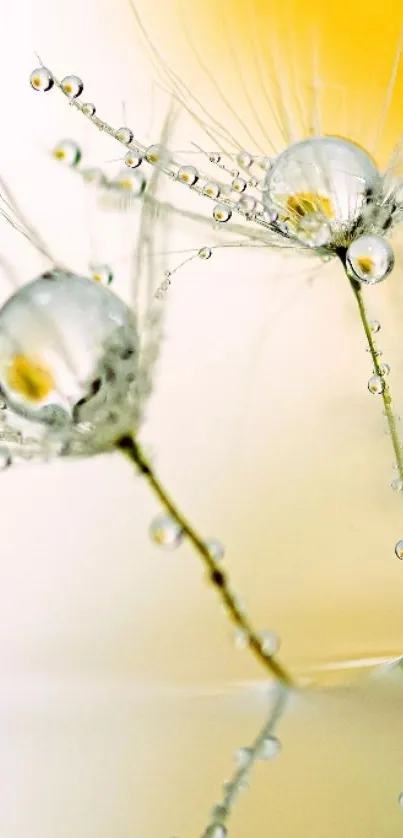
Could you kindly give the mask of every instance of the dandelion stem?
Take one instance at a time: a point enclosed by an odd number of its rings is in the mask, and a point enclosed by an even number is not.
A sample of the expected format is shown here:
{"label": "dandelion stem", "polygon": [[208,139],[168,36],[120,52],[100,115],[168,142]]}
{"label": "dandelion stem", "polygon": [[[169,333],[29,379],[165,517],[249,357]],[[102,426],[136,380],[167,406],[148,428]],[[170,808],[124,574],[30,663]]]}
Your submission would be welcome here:
{"label": "dandelion stem", "polygon": [[231,620],[244,634],[246,643],[259,661],[271,675],[287,687],[293,687],[294,683],[290,675],[277,660],[274,656],[265,652],[263,642],[255,631],[248,618],[239,604],[236,596],[231,590],[227,575],[219,566],[201,537],[178,508],[160,481],[137,442],[130,436],[125,436],[116,441],[116,448],[123,452],[147,481],[150,487],[166,511],[172,518],[185,534],[205,566],[211,583],[215,589]]}
{"label": "dandelion stem", "polygon": [[368,317],[363,296],[361,284],[351,279],[350,283],[358,306],[360,317],[365,333],[375,372],[382,379],[383,383],[382,398],[384,406],[386,419],[392,442],[399,478],[403,481],[403,459],[401,443],[400,442],[395,418],[392,407],[392,398],[390,389],[384,377],[379,360],[378,350]]}

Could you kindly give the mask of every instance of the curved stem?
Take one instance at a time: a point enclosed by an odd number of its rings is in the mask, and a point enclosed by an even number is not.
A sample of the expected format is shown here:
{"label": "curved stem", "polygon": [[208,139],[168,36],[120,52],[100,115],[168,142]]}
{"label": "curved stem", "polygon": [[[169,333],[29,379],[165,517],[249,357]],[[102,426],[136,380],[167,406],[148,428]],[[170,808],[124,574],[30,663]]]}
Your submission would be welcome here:
{"label": "curved stem", "polygon": [[130,436],[125,436],[116,441],[116,448],[123,452],[147,481],[151,489],[167,512],[180,528],[189,540],[205,566],[210,580],[233,623],[244,633],[245,641],[258,660],[270,674],[287,687],[294,687],[293,679],[274,656],[265,652],[264,643],[257,634],[230,587],[228,577],[213,557],[203,540],[173,501],[159,479],[136,441]]}
{"label": "curved stem", "polygon": [[383,381],[382,399],[384,404],[385,414],[392,442],[399,478],[403,481],[403,454],[395,418],[392,407],[392,399],[390,389],[384,376],[379,361],[378,349],[372,332],[365,305],[361,285],[349,277],[350,283],[358,306],[360,317],[365,333],[375,372]]}

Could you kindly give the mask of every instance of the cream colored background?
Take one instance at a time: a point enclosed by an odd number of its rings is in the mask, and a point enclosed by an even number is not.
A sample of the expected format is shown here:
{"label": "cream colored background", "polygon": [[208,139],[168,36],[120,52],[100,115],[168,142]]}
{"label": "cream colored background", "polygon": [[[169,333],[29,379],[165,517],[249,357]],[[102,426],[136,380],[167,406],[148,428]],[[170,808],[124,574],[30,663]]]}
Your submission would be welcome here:
{"label": "cream colored background", "polygon": [[[1,483],[2,545],[0,598],[3,749],[1,758],[0,825],[6,838],[76,837],[188,835],[200,832],[209,806],[230,769],[230,751],[254,736],[265,709],[258,689],[240,693],[237,684],[262,678],[254,662],[233,647],[231,631],[202,579],[197,560],[186,547],[175,553],[161,553],[148,542],[147,524],[157,509],[147,490],[116,457],[93,461],[26,467],[3,475]],[[201,531],[221,538],[227,548],[227,566],[258,627],[275,628],[282,639],[281,655],[291,668],[309,677],[318,668],[395,656],[402,652],[402,566],[394,557],[393,546],[403,533],[403,507],[387,486],[393,475],[391,449],[383,427],[380,403],[365,390],[370,367],[349,290],[337,266],[324,266],[310,283],[311,267],[261,253],[222,250],[208,263],[196,263],[179,273],[170,293],[166,341],[145,435],[161,475]],[[45,153],[61,136],[76,136],[97,164],[119,156],[119,148],[84,125],[57,95],[36,96],[26,81],[36,62],[34,51],[60,76],[75,71],[85,79],[85,98],[114,124],[122,122],[121,102],[139,138],[158,129],[159,95],[127,5],[114,2],[37,3],[1,5],[2,117],[1,170],[59,257],[81,271],[92,254],[110,260],[134,240],[135,223],[95,217],[73,178],[55,167]],[[399,687],[386,685],[303,700],[284,722],[284,751],[278,763],[260,769],[254,790],[240,802],[234,833],[291,835],[400,835],[402,816],[395,803],[403,774]],[[391,384],[402,406],[401,289],[398,269],[387,285],[368,294],[370,308],[383,324],[379,342],[392,369]],[[163,20],[168,52],[215,109],[219,108],[192,57],[174,48],[182,39],[177,8],[161,1],[145,10],[161,46]],[[1,241],[22,282],[43,267],[37,256],[4,228]],[[232,94],[237,90],[220,44],[200,30],[200,44]],[[168,248],[209,245],[210,229],[172,229]],[[351,99],[355,115],[362,100],[365,126],[371,82],[357,103],[354,72]],[[196,4],[193,25],[214,28]],[[181,149],[193,139],[191,124],[181,124]],[[129,292],[122,258],[118,274],[123,294]],[[397,34],[396,14],[386,35],[388,48]],[[379,35],[379,21],[372,19],[372,45]],[[4,299],[11,289],[5,276],[0,286]]]}

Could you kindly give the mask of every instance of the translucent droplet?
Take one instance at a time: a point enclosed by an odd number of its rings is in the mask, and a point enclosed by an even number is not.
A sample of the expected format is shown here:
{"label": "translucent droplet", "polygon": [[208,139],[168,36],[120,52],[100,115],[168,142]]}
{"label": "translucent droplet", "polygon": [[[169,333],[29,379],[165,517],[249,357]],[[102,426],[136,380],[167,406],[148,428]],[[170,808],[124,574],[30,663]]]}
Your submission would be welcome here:
{"label": "translucent droplet", "polygon": [[132,196],[139,197],[144,193],[147,182],[144,173],[140,170],[134,170],[126,168],[120,172],[110,182],[112,186],[126,192]]}
{"label": "translucent droplet", "polygon": [[253,160],[252,156],[249,152],[245,151],[241,151],[236,157],[236,161],[239,166],[244,169],[248,169],[252,164]]}
{"label": "translucent droplet", "polygon": [[398,797],[398,803],[399,807],[403,810],[403,792],[400,792],[399,796]]}
{"label": "translucent droplet", "polygon": [[269,760],[274,758],[280,752],[281,748],[281,744],[277,738],[273,736],[269,735],[263,740],[259,754],[260,759],[265,760]]}
{"label": "translucent droplet", "polygon": [[0,446],[0,471],[5,470],[12,465],[12,459],[10,451],[6,446]]}
{"label": "translucent droplet", "polygon": [[273,160],[271,158],[267,157],[262,157],[258,162],[259,167],[264,171],[267,172],[270,170],[273,164]]}
{"label": "translucent droplet", "polygon": [[386,363],[382,363],[380,366],[380,373],[382,376],[386,376],[389,375],[390,371],[390,365]]}
{"label": "translucent droplet", "polygon": [[89,267],[90,269],[90,276],[94,281],[99,282],[105,285],[109,285],[113,280],[113,272],[109,265],[104,263],[100,264],[91,263]]}
{"label": "translucent droplet", "polygon": [[203,194],[211,198],[218,198],[220,191],[218,184],[217,184],[212,181],[206,182],[203,188]]}
{"label": "translucent droplet", "polygon": [[393,268],[395,259],[393,250],[390,244],[383,237],[372,235],[374,236],[362,236],[354,241],[348,248],[346,256],[346,261],[349,272],[353,277],[366,284],[375,284],[383,280],[389,275]]}
{"label": "translucent droplet", "polygon": [[84,87],[82,80],[78,76],[74,75],[67,75],[61,82],[61,87],[63,91],[68,97],[72,98],[76,98],[80,96],[83,91]]}
{"label": "translucent droplet", "polygon": [[248,645],[248,636],[245,630],[241,628],[237,628],[235,632],[235,647],[240,650],[244,650]]}
{"label": "translucent droplet", "polygon": [[199,259],[200,258],[204,260],[210,259],[212,255],[212,251],[211,248],[207,247],[202,247],[198,252]]}
{"label": "translucent droplet", "polygon": [[225,553],[225,549],[221,542],[214,538],[205,539],[204,543],[213,559],[218,562],[224,558]]}
{"label": "translucent droplet", "polygon": [[227,838],[227,830],[225,826],[221,824],[210,824],[207,828],[204,834],[203,838]]}
{"label": "translucent droplet", "polygon": [[185,537],[183,531],[180,527],[169,515],[160,515],[152,521],[149,529],[149,533],[152,540],[158,545],[169,549],[173,549],[179,547]]}
{"label": "translucent droplet", "polygon": [[134,135],[130,128],[126,127],[122,127],[117,130],[116,135],[118,140],[124,144],[130,144],[133,140]]}
{"label": "translucent droplet", "polygon": [[396,543],[395,548],[395,553],[398,559],[402,560],[403,558],[403,538]]}
{"label": "translucent droplet", "polygon": [[215,152],[214,152],[210,154],[209,157],[210,162],[217,164],[218,163],[221,161],[221,157],[219,153]]}
{"label": "translucent droplet", "polygon": [[135,151],[130,150],[126,154],[124,158],[125,165],[130,168],[134,169],[141,165],[143,159],[141,155]]}
{"label": "translucent droplet", "polygon": [[237,749],[235,756],[236,762],[239,767],[243,767],[248,761],[251,757],[252,751],[250,747],[241,747]]}
{"label": "translucent droplet", "polygon": [[96,112],[96,108],[94,104],[92,103],[86,103],[82,105],[82,111],[86,116],[90,117],[94,116]]}
{"label": "translucent droplet", "polygon": [[36,69],[31,73],[30,78],[30,83],[32,88],[37,91],[42,92],[46,92],[50,90],[54,86],[54,81],[53,77],[51,73],[46,67],[41,67]]}
{"label": "translucent droplet", "polygon": [[263,217],[264,221],[271,224],[275,223],[278,219],[279,214],[276,208],[274,207],[266,207],[263,212]]}
{"label": "translucent droplet", "polygon": [[379,332],[381,327],[380,322],[377,320],[372,320],[369,325],[371,330],[374,334]]}
{"label": "translucent droplet", "polygon": [[224,223],[230,220],[232,215],[232,211],[226,206],[222,204],[215,206],[213,210],[213,217],[216,222]]}
{"label": "translucent droplet", "polygon": [[310,247],[325,247],[330,243],[331,237],[331,231],[329,225],[324,217],[319,213],[312,212],[304,215],[295,227],[297,237]]}
{"label": "translucent droplet", "polygon": [[162,146],[158,144],[155,144],[148,147],[145,153],[145,157],[147,161],[153,165],[163,165],[167,166],[170,162],[170,155],[168,151]]}
{"label": "translucent droplet", "polygon": [[381,376],[377,375],[373,375],[369,380],[367,386],[370,393],[380,395],[384,392],[385,384]]}
{"label": "translucent droplet", "polygon": [[232,191],[239,193],[241,193],[245,191],[247,185],[245,180],[243,178],[239,177],[235,177],[231,183],[231,187]]}
{"label": "translucent droplet", "polygon": [[262,643],[263,652],[269,656],[276,654],[280,646],[280,641],[278,637],[274,631],[266,630],[259,633],[259,637]]}
{"label": "translucent droplet", "polygon": [[392,480],[390,485],[393,491],[398,492],[402,492],[403,490],[403,480],[399,477],[397,477]]}
{"label": "translucent droplet", "polygon": [[195,167],[191,166],[181,166],[178,172],[178,180],[188,185],[191,185],[195,184],[198,178],[198,173]]}
{"label": "translucent droplet", "polygon": [[256,208],[257,202],[253,196],[249,195],[243,195],[239,201],[239,206],[246,214],[253,213]]}
{"label": "translucent droplet", "polygon": [[57,144],[54,148],[52,153],[54,158],[72,167],[78,165],[82,156],[81,150],[78,144],[72,140],[66,139]]}

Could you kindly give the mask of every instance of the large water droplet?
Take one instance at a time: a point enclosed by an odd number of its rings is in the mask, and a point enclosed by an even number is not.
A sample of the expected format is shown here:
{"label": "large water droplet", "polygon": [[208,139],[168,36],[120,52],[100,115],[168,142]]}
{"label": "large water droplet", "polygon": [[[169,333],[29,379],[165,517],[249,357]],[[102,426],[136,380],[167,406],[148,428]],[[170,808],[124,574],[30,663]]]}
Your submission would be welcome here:
{"label": "large water droplet", "polygon": [[369,380],[367,386],[370,393],[380,395],[384,392],[385,384],[381,376],[377,375],[373,375]]}

